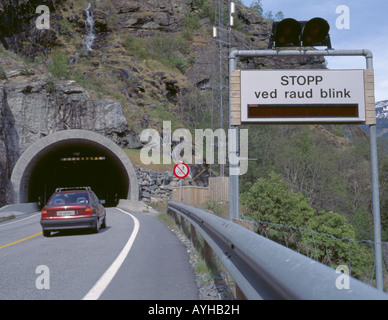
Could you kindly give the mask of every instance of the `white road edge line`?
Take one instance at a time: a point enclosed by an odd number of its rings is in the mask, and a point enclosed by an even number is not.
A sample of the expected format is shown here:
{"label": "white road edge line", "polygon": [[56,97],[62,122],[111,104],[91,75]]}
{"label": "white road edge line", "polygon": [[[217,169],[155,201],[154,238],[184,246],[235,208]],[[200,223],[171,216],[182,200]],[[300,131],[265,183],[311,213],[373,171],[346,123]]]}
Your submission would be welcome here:
{"label": "white road edge line", "polygon": [[134,223],[134,227],[131,235],[129,239],[124,247],[118,256],[108,269],[105,272],[92,288],[81,300],[97,300],[102,294],[112,280],[126,258],[133,244],[139,230],[140,224],[137,218],[136,218],[131,214],[123,210],[116,208],[117,209],[128,215],[133,219]]}

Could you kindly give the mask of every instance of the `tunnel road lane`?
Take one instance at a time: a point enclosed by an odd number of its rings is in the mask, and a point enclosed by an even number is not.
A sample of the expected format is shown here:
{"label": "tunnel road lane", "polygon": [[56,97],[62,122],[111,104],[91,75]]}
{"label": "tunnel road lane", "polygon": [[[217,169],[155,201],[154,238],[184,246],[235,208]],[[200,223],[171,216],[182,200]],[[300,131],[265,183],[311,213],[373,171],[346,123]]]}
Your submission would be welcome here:
{"label": "tunnel road lane", "polygon": [[[0,246],[15,243],[0,249],[0,300],[26,299],[30,300],[57,299],[82,299],[98,282],[124,249],[134,231],[134,219],[115,208],[107,208],[107,227],[96,234],[81,230],[70,230],[57,233],[48,238],[43,237],[39,223],[40,215],[32,214],[29,218],[0,224]],[[156,218],[142,214],[131,213],[139,222],[139,231],[116,273],[101,293],[100,299],[198,299],[198,293],[193,272],[189,263],[186,250],[175,234]],[[47,288],[39,288],[42,278]]]}

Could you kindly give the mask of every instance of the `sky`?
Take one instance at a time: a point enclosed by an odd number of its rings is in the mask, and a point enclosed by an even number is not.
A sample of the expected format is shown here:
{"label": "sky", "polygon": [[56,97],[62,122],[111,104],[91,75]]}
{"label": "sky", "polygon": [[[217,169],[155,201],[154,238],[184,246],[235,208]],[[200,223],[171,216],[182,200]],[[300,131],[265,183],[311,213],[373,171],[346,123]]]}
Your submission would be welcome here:
{"label": "sky", "polygon": [[[271,11],[274,15],[279,11],[283,12],[285,18],[293,18],[297,20],[309,20],[315,17],[320,17],[326,19],[330,26],[330,36],[333,49],[368,49],[372,51],[375,76],[375,96],[376,102],[388,99],[388,0],[261,0],[264,13]],[[326,57],[329,69],[365,69],[366,66],[364,57]],[[254,0],[241,0],[245,6],[249,7]],[[344,15],[341,5],[348,8],[348,15]],[[344,22],[349,22],[348,26],[344,26]]]}

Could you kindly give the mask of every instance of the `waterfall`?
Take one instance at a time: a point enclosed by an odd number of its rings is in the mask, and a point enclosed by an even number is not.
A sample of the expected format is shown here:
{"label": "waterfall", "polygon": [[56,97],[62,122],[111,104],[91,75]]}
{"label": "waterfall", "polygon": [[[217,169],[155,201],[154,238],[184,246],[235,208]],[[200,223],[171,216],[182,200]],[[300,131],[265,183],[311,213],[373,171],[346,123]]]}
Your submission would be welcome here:
{"label": "waterfall", "polygon": [[94,33],[94,18],[93,13],[91,9],[91,4],[89,3],[87,8],[84,10],[86,14],[85,26],[86,32],[86,36],[82,39],[82,43],[85,53],[88,54],[90,50],[91,52],[92,50],[92,46],[96,37]]}

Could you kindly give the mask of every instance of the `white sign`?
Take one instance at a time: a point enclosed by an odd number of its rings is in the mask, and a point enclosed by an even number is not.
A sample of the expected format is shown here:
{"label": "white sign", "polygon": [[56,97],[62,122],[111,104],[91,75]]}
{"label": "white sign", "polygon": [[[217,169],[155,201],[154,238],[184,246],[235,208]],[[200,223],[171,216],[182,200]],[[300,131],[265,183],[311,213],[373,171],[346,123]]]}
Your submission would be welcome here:
{"label": "white sign", "polygon": [[174,174],[177,178],[182,179],[186,178],[188,176],[190,169],[189,171],[189,166],[185,163],[181,162],[179,163],[178,163],[174,166],[173,171]]}
{"label": "white sign", "polygon": [[246,70],[241,72],[241,122],[262,122],[266,123],[283,122],[305,123],[330,122],[350,122],[359,123],[365,121],[365,95],[363,70]]}

